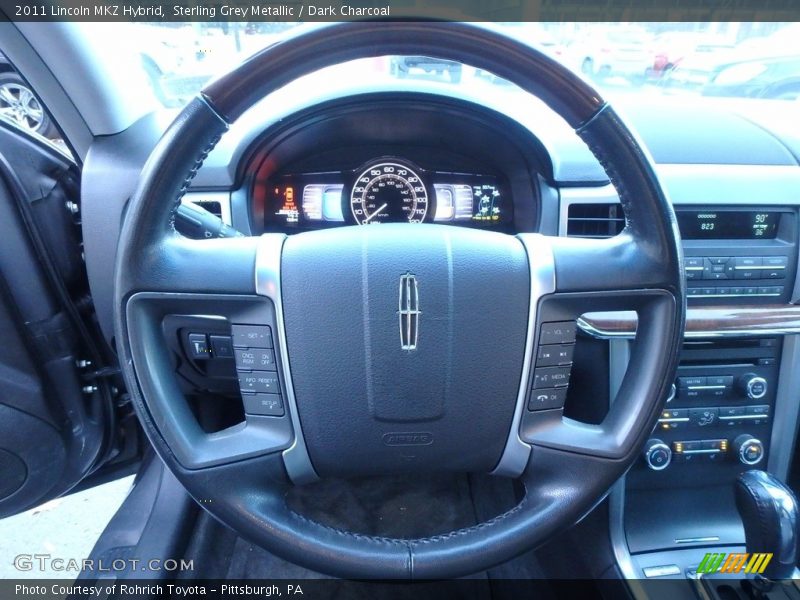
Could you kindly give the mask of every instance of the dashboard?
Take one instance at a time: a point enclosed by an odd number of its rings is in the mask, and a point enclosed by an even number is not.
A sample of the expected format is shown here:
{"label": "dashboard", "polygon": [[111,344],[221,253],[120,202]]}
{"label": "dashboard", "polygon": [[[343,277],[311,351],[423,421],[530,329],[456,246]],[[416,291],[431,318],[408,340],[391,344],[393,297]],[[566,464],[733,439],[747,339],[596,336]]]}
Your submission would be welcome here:
{"label": "dashboard", "polygon": [[372,226],[387,223],[436,223],[513,233],[536,230],[541,212],[536,177],[546,169],[547,155],[538,139],[518,123],[501,114],[453,100],[410,94],[404,102],[385,96],[366,97],[360,103],[332,102],[298,113],[263,132],[243,156],[239,172],[247,199],[250,232],[296,232],[344,226]]}
{"label": "dashboard", "polygon": [[376,225],[391,222],[424,223],[433,222],[456,225],[505,229],[513,220],[513,203],[506,183],[502,176],[473,173],[444,172],[425,168],[407,159],[394,156],[386,156],[373,159],[355,169],[310,173],[293,173],[279,174],[261,181],[257,179],[253,191],[253,202],[264,206],[264,229],[270,231],[296,231],[343,225]]}

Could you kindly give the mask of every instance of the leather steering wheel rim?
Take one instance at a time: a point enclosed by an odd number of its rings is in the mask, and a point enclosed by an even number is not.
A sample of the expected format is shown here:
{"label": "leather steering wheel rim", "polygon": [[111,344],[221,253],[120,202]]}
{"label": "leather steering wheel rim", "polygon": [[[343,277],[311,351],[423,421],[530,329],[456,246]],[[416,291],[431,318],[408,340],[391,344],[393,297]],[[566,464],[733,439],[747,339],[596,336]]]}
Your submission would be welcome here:
{"label": "leather steering wheel rim", "polygon": [[[430,579],[462,576],[493,566],[533,548],[590,511],[631,464],[656,422],[675,371],[683,331],[685,304],[681,249],[674,214],[655,175],[650,158],[613,110],[590,85],[538,51],[482,26],[458,23],[372,21],[334,24],[288,38],[264,50],[209,86],[179,114],[150,156],[129,207],[120,237],[115,278],[115,332],[123,373],[143,427],[160,457],[205,509],[245,537],[283,558],[319,571],[350,578]],[[233,121],[267,94],[302,75],[348,60],[394,54],[428,55],[461,62],[498,74],[543,100],[572,126],[604,166],[620,197],[627,224],[623,234],[603,241],[554,238],[479,238],[490,244],[518,244],[512,250],[532,272],[527,353],[536,342],[537,314],[544,311],[543,293],[580,311],[599,305],[633,304],[639,314],[639,327],[630,366],[608,415],[601,425],[580,424],[550,410],[539,418],[520,420],[526,405],[517,403],[501,465],[512,445],[526,450],[509,469],[495,472],[518,475],[526,493],[520,503],[506,513],[469,528],[421,539],[390,539],[337,530],[312,521],[290,510],[284,496],[294,478],[282,452],[264,448],[294,448],[303,442],[295,414],[288,433],[270,428],[264,417],[227,432],[206,434],[194,423],[174,381],[171,358],[163,343],[162,315],[182,311],[182,302],[197,301],[201,311],[240,300],[254,316],[266,302],[255,275],[268,252],[272,262],[294,264],[310,253],[302,233],[287,241],[273,237],[194,241],[183,238],[174,231],[173,214],[201,163]],[[533,268],[546,257],[550,289],[535,290]],[[471,234],[454,233],[425,229],[469,244]],[[247,452],[231,452],[231,439],[247,446]],[[269,308],[270,315],[282,320],[280,306]],[[532,374],[523,367],[523,389]],[[370,236],[366,227],[351,235]]]}

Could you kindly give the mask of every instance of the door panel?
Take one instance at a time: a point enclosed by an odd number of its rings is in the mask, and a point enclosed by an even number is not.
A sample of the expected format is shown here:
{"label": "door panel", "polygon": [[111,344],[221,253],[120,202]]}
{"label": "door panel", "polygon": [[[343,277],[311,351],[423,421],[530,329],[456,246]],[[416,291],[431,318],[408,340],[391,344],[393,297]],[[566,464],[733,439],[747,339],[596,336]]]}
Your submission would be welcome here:
{"label": "door panel", "polygon": [[81,257],[80,227],[75,218],[78,211],[79,168],[51,146],[8,124],[0,123],[0,474],[0,517],[20,512],[69,491],[105,464],[122,458],[133,464],[129,445],[125,457],[117,445],[118,414],[124,398],[113,355],[98,336]]}

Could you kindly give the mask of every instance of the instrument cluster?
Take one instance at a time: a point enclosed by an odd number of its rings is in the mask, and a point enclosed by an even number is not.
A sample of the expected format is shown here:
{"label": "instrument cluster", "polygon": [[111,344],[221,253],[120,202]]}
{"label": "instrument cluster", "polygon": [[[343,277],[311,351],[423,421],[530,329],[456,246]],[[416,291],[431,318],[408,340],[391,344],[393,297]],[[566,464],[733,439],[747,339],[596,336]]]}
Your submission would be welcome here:
{"label": "instrument cluster", "polygon": [[406,159],[389,156],[374,159],[352,170],[309,173],[290,173],[276,174],[263,181],[256,180],[253,191],[254,201],[264,207],[264,231],[286,231],[315,229],[347,225],[378,225],[391,222],[432,223],[508,229],[513,221],[512,204],[508,184],[501,175],[450,172],[424,168]]}

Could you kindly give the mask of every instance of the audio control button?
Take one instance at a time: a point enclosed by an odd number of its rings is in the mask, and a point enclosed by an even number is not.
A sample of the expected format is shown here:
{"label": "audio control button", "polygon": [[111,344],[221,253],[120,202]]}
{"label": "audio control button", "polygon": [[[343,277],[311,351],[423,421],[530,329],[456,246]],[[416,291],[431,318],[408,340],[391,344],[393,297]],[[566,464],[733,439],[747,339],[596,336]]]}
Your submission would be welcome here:
{"label": "audio control button", "polygon": [[738,383],[740,389],[746,396],[752,400],[758,400],[766,396],[768,387],[767,380],[753,373],[749,373],[744,375],[740,378]]}
{"label": "audio control button", "polygon": [[557,387],[564,387],[568,385],[570,377],[571,367],[546,367],[535,369],[534,376],[534,381],[533,388],[537,389]]}
{"label": "audio control button", "polygon": [[711,376],[707,377],[707,385],[712,386],[717,386],[721,385],[726,386],[733,386],[733,379],[734,379],[732,375],[724,375],[722,376]]}
{"label": "audio control button", "polygon": [[695,376],[689,377],[679,377],[678,380],[679,386],[682,388],[686,388],[706,385],[707,381],[707,377]]}
{"label": "audio control button", "polygon": [[540,337],[539,341],[540,345],[557,344],[570,344],[575,342],[576,336],[577,326],[574,321],[566,321],[562,322],[548,322],[541,325]]}

